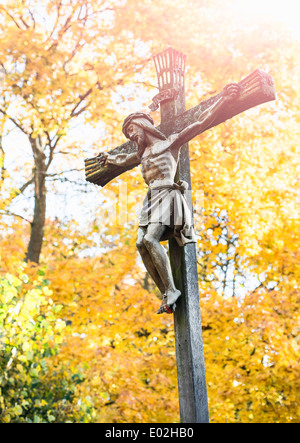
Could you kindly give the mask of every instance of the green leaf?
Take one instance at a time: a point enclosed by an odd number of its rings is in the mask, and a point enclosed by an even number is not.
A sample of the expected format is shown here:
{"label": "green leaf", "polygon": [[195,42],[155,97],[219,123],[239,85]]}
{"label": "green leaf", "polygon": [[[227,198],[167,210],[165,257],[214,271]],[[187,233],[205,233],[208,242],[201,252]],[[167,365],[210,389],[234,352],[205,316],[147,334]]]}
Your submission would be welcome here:
{"label": "green leaf", "polygon": [[52,308],[52,311],[57,314],[58,313],[60,312],[63,307],[63,305],[59,304],[58,305],[54,305]]}

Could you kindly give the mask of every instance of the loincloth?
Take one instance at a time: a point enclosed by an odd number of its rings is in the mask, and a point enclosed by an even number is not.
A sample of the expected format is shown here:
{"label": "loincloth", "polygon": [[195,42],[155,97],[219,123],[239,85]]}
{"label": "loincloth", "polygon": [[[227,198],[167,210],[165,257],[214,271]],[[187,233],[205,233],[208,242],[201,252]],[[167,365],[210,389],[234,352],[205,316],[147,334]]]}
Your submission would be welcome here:
{"label": "loincloth", "polygon": [[157,187],[149,188],[147,195],[143,203],[143,206],[140,217],[140,227],[145,227],[151,224],[157,223],[166,226],[172,230],[172,235],[176,240],[180,247],[188,243],[195,243],[196,239],[192,219],[192,214],[187,202],[185,195],[185,191],[187,190],[187,184],[184,182],[179,182],[172,185],[166,185]]}

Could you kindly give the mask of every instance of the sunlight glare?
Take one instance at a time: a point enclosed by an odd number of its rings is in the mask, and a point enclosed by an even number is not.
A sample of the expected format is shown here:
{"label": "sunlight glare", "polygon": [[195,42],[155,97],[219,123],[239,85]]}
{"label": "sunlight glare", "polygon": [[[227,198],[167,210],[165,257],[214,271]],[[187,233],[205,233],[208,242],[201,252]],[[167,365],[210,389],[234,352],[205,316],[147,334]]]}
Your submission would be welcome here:
{"label": "sunlight glare", "polygon": [[237,13],[240,13],[252,20],[256,18],[262,18],[266,17],[283,24],[292,34],[296,38],[300,40],[299,11],[299,4],[297,0],[284,0],[286,1],[278,0],[236,0],[234,6]]}

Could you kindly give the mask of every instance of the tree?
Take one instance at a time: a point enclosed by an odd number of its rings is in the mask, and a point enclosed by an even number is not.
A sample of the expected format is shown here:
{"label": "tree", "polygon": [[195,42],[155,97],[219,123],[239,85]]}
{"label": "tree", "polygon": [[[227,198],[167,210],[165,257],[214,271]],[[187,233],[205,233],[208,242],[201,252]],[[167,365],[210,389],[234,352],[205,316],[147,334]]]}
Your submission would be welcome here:
{"label": "tree", "polygon": [[236,298],[229,298],[225,299],[215,294],[209,293],[202,301],[204,340],[211,418],[213,422],[242,423],[278,423],[299,422],[299,328],[298,324],[299,312],[299,297],[296,290],[288,292],[281,290],[275,291],[261,289],[253,293],[248,294],[242,301]]}
{"label": "tree", "polygon": [[85,422],[92,420],[92,406],[85,401],[81,401],[81,408],[76,405],[76,385],[80,384],[84,379],[79,371],[71,373],[55,364],[55,357],[58,353],[63,339],[63,331],[66,325],[58,316],[61,306],[53,304],[47,280],[45,279],[43,271],[39,271],[38,279],[32,282],[20,263],[18,277],[8,273],[0,279],[0,365],[1,369],[0,386],[0,422],[5,423],[60,423],[68,421]]}
{"label": "tree", "polygon": [[[205,211],[195,213],[198,235],[198,263],[210,413],[213,422],[299,422],[299,231],[299,106],[296,95],[299,88],[298,43],[275,23],[250,21],[248,17],[235,15],[233,2],[209,2],[181,1],[137,2],[129,0],[114,6],[114,25],[107,30],[112,38],[101,42],[117,54],[120,65],[110,65],[103,54],[103,64],[112,79],[120,67],[120,82],[134,64],[130,44],[145,58],[170,44],[188,55],[186,90],[189,107],[220,90],[229,81],[237,81],[256,68],[267,69],[274,78],[278,95],[277,103],[257,108],[200,136],[190,144],[193,189],[204,197],[195,203]],[[154,316],[159,302],[136,258],[135,240],[136,224],[117,225],[115,218],[94,211],[79,226],[72,220],[65,224],[57,220],[46,219],[44,245],[40,260],[50,284],[53,302],[62,305],[60,316],[68,326],[64,331],[64,344],[57,358],[58,367],[68,361],[73,371],[79,365],[84,368],[85,380],[77,386],[81,398],[93,398],[96,409],[95,421],[142,421],[157,422],[178,421],[178,406],[174,341],[171,316]],[[8,224],[2,219],[0,250],[2,272],[14,273],[19,258],[26,254],[26,222],[20,219]],[[119,144],[120,120],[113,118],[110,90],[93,90],[107,100],[105,118],[108,146]],[[7,208],[17,189],[7,177],[9,165],[5,160],[2,176],[3,208]],[[133,94],[111,83],[120,95],[119,112],[136,111],[137,101],[126,100]],[[49,97],[49,109],[65,129],[62,108],[69,91],[57,92],[57,110]],[[127,184],[128,192],[143,191],[139,171],[133,171],[120,178]],[[106,197],[114,202],[119,200],[119,182],[110,183]],[[95,40],[85,46],[85,62],[91,46],[101,59]],[[89,71],[78,70],[80,79],[95,75],[95,67]],[[151,74],[145,70],[145,77],[154,84],[154,68]],[[19,109],[25,129],[29,117]],[[17,45],[19,54],[26,50],[24,40]],[[86,108],[78,117],[93,118]],[[145,81],[141,74],[136,77],[140,89]],[[76,81],[72,76],[69,85],[77,92]],[[86,80],[87,89],[78,86],[81,95],[92,85]],[[59,128],[50,126],[53,135],[59,136]],[[56,69],[67,82],[58,62]],[[57,143],[69,142],[68,134]],[[46,144],[45,152],[49,159],[50,147]],[[125,61],[126,53],[131,53],[132,59]],[[9,28],[17,32],[14,21]],[[7,116],[15,118],[6,108]]]}
{"label": "tree", "polygon": [[[42,246],[46,213],[46,176],[51,176],[50,169],[58,146],[68,131],[73,121],[83,118],[89,122],[106,121],[112,119],[111,98],[115,90],[142,67],[141,59],[134,55],[134,47],[130,48],[114,26],[114,15],[117,5],[113,2],[91,1],[47,1],[42,3],[32,0],[20,1],[3,2],[0,8],[0,22],[1,42],[0,59],[2,68],[5,75],[1,90],[1,102],[0,106],[1,122],[9,122],[23,134],[29,143],[32,154],[32,171],[23,184],[15,192],[15,197],[26,190],[29,186],[34,185],[34,209],[31,225],[31,233],[26,255],[26,260],[38,263]],[[128,68],[127,58],[130,53],[133,58],[135,72]]]}

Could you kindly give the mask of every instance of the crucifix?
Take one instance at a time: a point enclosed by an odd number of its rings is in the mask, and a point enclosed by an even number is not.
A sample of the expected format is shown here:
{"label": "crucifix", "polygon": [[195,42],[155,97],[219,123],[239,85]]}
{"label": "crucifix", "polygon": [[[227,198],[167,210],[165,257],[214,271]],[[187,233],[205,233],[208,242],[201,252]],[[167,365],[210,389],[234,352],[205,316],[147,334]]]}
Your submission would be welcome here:
{"label": "crucifix", "polygon": [[[175,340],[179,397],[181,423],[205,423],[209,422],[203,346],[197,268],[196,245],[196,237],[194,233],[191,202],[186,196],[187,190],[191,190],[191,183],[188,142],[201,133],[250,108],[275,99],[275,90],[272,78],[262,71],[256,70],[238,83],[230,83],[218,94],[187,111],[185,107],[184,77],[186,57],[171,47],[154,57],[158,79],[159,91],[149,108],[154,112],[160,105],[161,117],[161,124],[156,128],[150,115],[143,112],[137,112],[129,115],[124,121],[122,131],[129,141],[108,152],[85,160],[86,180],[102,187],[120,174],[141,164],[143,177],[149,188],[143,204],[137,237],[137,246],[146,268],[162,294],[162,302],[157,314],[174,313]],[[159,242],[169,239],[169,256]]]}

